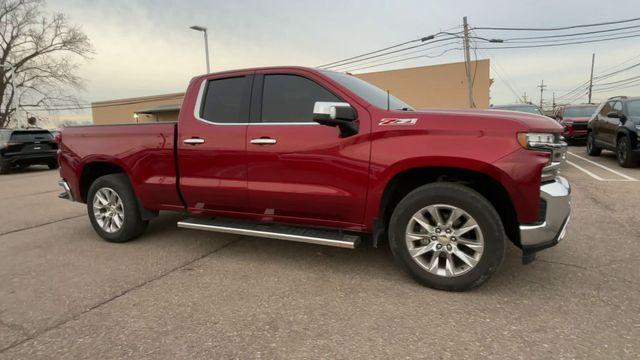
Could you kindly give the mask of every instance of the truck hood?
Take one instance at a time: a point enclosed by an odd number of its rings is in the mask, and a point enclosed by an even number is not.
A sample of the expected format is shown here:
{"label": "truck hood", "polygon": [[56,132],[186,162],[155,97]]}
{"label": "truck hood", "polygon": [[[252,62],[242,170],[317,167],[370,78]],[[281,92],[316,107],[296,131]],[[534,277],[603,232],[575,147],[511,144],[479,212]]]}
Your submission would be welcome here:
{"label": "truck hood", "polygon": [[506,110],[463,109],[440,109],[436,110],[418,110],[414,112],[407,112],[403,113],[404,118],[415,115],[418,117],[425,116],[432,117],[436,116],[471,120],[476,122],[485,120],[488,122],[494,122],[497,120],[507,122],[516,123],[520,126],[522,131],[529,131],[552,132],[557,133],[563,131],[563,127],[556,122],[555,120],[545,116]]}

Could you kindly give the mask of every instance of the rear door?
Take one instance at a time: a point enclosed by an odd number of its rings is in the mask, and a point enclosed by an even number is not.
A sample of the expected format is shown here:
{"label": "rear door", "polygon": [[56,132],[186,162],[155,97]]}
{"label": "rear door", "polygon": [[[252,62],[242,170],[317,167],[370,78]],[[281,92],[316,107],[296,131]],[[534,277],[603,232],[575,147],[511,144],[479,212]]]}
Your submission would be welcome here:
{"label": "rear door", "polygon": [[[611,117],[606,116],[609,113],[605,113],[605,115],[603,126],[604,137],[606,142],[614,146],[615,146],[616,130],[620,126],[621,122],[619,118]],[[611,103],[611,108],[609,112],[612,112],[622,114],[622,102],[618,100]]]}
{"label": "rear door", "polygon": [[595,137],[597,141],[607,144],[609,144],[609,137],[607,127],[607,114],[612,111],[614,101],[608,101],[603,104],[598,113],[594,116],[594,120],[592,124],[592,130]]}
{"label": "rear door", "polygon": [[[310,223],[336,227],[357,228],[362,223],[367,189],[370,147],[370,121],[368,111],[349,99],[337,89],[323,82],[316,74],[305,71],[281,73],[274,71],[264,71],[256,73],[252,108],[252,123],[248,129],[248,185],[251,211],[262,215],[262,220],[301,223]],[[347,102],[358,112],[359,134],[341,139],[336,128],[319,125],[313,121],[313,108],[316,101]]]}
{"label": "rear door", "polygon": [[249,106],[253,74],[239,73],[228,73],[199,80],[202,82],[191,84],[189,92],[197,92],[197,97],[186,99],[180,114],[177,140],[180,189],[189,212],[199,214],[221,215],[247,212],[248,201],[247,194],[246,132],[249,119]]}

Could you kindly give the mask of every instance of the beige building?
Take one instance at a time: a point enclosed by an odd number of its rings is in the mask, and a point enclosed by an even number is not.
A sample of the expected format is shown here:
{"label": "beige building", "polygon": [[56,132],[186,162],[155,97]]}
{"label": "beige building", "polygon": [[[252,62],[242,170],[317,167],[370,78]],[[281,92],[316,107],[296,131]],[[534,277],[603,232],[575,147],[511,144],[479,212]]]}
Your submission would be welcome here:
{"label": "beige building", "polygon": [[[355,75],[391,93],[416,108],[469,108],[467,90],[466,72],[464,62],[358,74]],[[92,103],[93,124],[140,123],[177,120],[180,106],[184,95],[182,92],[172,94],[104,101]],[[473,82],[474,101],[477,108],[488,108],[490,100],[490,88],[492,81],[489,76],[489,59],[471,62],[472,75],[475,70]]]}

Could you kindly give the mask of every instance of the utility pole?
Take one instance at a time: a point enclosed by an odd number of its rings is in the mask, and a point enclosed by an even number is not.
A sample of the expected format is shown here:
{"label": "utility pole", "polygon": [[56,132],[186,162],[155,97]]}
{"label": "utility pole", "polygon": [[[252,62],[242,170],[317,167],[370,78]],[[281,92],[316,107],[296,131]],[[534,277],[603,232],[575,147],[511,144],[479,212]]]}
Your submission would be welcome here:
{"label": "utility pole", "polygon": [[556,91],[552,92],[552,106],[554,110],[556,106],[555,96],[555,92]]}
{"label": "utility pole", "polygon": [[543,95],[544,89],[548,86],[544,85],[544,80],[542,80],[540,85],[537,86],[540,88],[540,104],[539,106],[541,110],[543,106]]}
{"label": "utility pole", "polygon": [[469,29],[466,15],[463,19],[464,38],[463,42],[465,62],[466,75],[468,92],[469,104],[469,108],[475,108],[475,103],[473,97],[473,87],[471,73],[470,53],[469,36]]}
{"label": "utility pole", "polygon": [[525,91],[522,98],[523,103],[528,103],[528,101],[526,91]]}
{"label": "utility pole", "polygon": [[595,57],[595,53],[592,54],[592,59],[591,68],[589,85],[588,98],[588,103],[591,103],[592,99],[592,93],[593,81],[594,65]]}

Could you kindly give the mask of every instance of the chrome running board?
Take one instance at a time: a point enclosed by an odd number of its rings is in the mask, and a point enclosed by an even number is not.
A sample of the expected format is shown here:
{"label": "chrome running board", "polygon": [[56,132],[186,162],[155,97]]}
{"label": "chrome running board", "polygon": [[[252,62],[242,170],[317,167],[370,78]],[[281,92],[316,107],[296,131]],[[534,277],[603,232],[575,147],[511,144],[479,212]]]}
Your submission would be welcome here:
{"label": "chrome running board", "polygon": [[361,239],[360,235],[346,234],[342,230],[321,229],[262,222],[247,220],[217,218],[213,219],[203,218],[191,218],[177,222],[178,228],[183,228],[242,235],[284,240],[353,249],[357,247]]}

